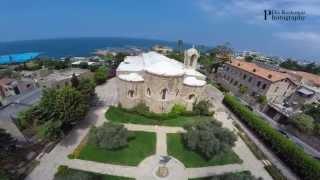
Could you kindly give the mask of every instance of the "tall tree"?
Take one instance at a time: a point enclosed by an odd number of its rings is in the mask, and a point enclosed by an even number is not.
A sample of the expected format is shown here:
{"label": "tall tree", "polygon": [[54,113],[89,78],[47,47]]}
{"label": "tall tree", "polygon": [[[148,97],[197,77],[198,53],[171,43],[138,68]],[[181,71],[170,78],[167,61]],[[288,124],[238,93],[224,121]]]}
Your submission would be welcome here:
{"label": "tall tree", "polygon": [[104,84],[102,83],[106,82],[108,73],[108,68],[104,66],[100,66],[102,67],[99,67],[96,71],[94,75],[94,77],[96,84]]}
{"label": "tall tree", "polygon": [[92,96],[93,97],[95,94],[95,81],[94,83],[93,79],[85,78],[86,79],[81,79],[77,88],[77,89],[84,97],[87,102],[90,102]]}
{"label": "tall tree", "polygon": [[77,76],[76,77],[75,73],[73,73],[71,79],[71,84],[73,88],[77,88],[79,84],[79,80]]}
{"label": "tall tree", "polygon": [[39,135],[43,138],[56,139],[64,135],[65,132],[71,127],[84,118],[88,109],[88,104],[84,96],[80,92],[73,88],[69,86],[64,87],[59,89],[53,89],[45,90],[39,104],[24,112],[19,118],[18,122],[32,123],[34,127],[36,127]]}

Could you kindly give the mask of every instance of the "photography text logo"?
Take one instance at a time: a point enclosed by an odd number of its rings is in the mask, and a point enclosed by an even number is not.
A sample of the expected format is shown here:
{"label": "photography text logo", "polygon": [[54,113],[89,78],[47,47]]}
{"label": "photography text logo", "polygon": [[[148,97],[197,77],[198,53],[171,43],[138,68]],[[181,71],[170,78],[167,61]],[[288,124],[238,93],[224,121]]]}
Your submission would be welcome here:
{"label": "photography text logo", "polygon": [[305,11],[301,11],[285,10],[264,10],[264,20],[281,21],[304,21],[306,17],[306,13]]}

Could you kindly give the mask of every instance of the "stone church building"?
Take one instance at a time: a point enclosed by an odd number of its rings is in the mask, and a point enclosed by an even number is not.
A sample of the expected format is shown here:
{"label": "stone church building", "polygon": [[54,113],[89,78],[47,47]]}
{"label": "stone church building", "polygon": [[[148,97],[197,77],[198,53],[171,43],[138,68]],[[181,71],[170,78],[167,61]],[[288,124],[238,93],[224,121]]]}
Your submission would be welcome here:
{"label": "stone church building", "polygon": [[194,47],[185,51],[184,56],[184,63],[175,60],[153,51],[147,53],[143,53],[137,56],[127,56],[117,69],[119,103],[120,102],[123,108],[131,108],[142,102],[146,104],[150,109],[152,111],[157,113],[170,112],[172,107],[176,104],[183,104],[188,110],[192,110],[193,103],[201,98],[202,93],[206,84],[206,77],[197,71],[196,72],[197,62],[200,55]]}

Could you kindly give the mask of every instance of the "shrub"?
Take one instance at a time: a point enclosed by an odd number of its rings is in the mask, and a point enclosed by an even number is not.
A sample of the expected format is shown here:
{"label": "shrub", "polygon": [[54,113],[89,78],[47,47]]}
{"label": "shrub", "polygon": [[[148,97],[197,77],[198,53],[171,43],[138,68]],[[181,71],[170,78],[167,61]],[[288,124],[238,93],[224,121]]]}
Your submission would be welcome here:
{"label": "shrub", "polygon": [[134,137],[132,133],[127,130],[122,124],[104,123],[101,127],[95,128],[97,127],[93,127],[89,135],[89,142],[98,147],[110,150],[118,149],[124,147],[128,145],[128,141]]}
{"label": "shrub", "polygon": [[248,87],[246,86],[241,85],[239,88],[239,92],[242,94],[243,94],[247,93],[248,89]]}
{"label": "shrub", "polygon": [[173,115],[182,115],[186,113],[186,107],[180,104],[175,104],[172,108],[170,113]]}
{"label": "shrub", "polygon": [[255,177],[248,171],[244,171],[244,172],[228,173],[225,174],[212,177],[210,180],[257,180],[259,179]]}
{"label": "shrub", "polygon": [[209,160],[214,156],[220,153],[228,151],[235,144],[236,138],[235,134],[229,130],[221,127],[221,123],[214,120],[204,120],[192,124],[188,124],[185,128],[187,131],[187,133],[183,134],[183,139],[186,146],[188,148],[199,153]]}
{"label": "shrub", "polygon": [[135,107],[134,106],[131,110],[141,115],[148,115],[150,113],[149,108],[145,103],[141,103],[137,104]]}
{"label": "shrub", "polygon": [[130,109],[128,109],[122,108],[121,104],[120,103],[118,107],[127,112],[136,113],[145,117],[146,117],[158,120],[164,120],[176,118],[181,115],[184,116],[191,116],[196,115],[192,112],[188,111],[186,111],[186,108],[182,105],[177,104],[173,106],[171,112],[167,113],[155,113],[150,111],[148,106],[147,105],[143,103],[139,103],[138,105]]}
{"label": "shrub", "polygon": [[229,109],[233,112],[250,128],[275,152],[279,157],[285,163],[295,172],[303,179],[309,180],[320,179],[320,163],[308,155],[300,148],[292,142],[286,138],[276,130],[271,127],[264,119],[253,112],[243,105],[234,97],[230,95],[226,95],[223,101]]}
{"label": "shrub", "polygon": [[[98,179],[95,174],[82,171],[75,170],[71,169],[66,166],[59,166],[58,169],[58,173],[55,175],[54,180],[93,180]],[[99,179],[101,179],[100,177]]]}
{"label": "shrub", "polygon": [[267,100],[266,96],[260,96],[262,95],[258,96],[257,100],[260,104],[265,105],[267,104]]}
{"label": "shrub", "polygon": [[194,103],[193,108],[193,112],[197,115],[212,116],[213,114],[214,113],[209,110],[212,105],[209,101],[210,100],[203,100],[201,101],[197,102],[199,103]]}
{"label": "shrub", "polygon": [[66,175],[67,174],[69,170],[68,166],[62,165],[61,164],[58,168],[57,173],[61,175]]}
{"label": "shrub", "polygon": [[314,125],[314,119],[310,116],[302,113],[297,115],[290,120],[290,123],[301,132],[309,134],[313,133]]}

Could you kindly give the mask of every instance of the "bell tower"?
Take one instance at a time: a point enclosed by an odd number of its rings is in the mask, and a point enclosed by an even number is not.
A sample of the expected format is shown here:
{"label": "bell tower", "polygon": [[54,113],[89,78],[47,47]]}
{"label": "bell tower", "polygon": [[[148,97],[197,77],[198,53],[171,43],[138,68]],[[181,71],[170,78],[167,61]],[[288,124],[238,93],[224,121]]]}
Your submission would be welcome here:
{"label": "bell tower", "polygon": [[185,68],[192,69],[196,69],[197,65],[198,58],[200,57],[200,56],[197,50],[194,47],[189,49],[184,52],[184,64]]}

